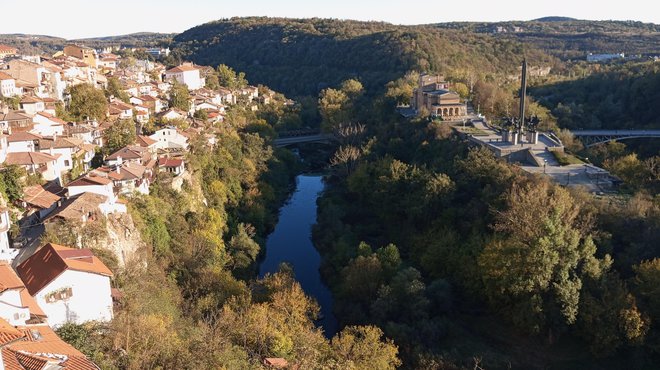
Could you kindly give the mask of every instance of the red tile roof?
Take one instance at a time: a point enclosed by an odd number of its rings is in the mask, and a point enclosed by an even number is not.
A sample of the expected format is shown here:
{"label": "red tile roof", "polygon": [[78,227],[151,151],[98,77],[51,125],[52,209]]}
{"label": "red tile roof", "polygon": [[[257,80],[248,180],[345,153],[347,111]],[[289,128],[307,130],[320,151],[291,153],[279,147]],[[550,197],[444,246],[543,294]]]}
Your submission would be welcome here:
{"label": "red tile roof", "polygon": [[179,73],[188,71],[192,71],[199,70],[199,69],[192,65],[188,64],[184,64],[170,69],[165,72],[168,73]]}
{"label": "red tile roof", "polygon": [[148,147],[157,143],[157,141],[150,138],[150,137],[142,135],[139,135],[137,138],[137,144],[142,147]]}
{"label": "red tile roof", "polygon": [[270,368],[279,369],[283,369],[287,367],[288,363],[286,359],[282,358],[265,358],[263,362],[264,364]]}
{"label": "red tile roof", "polygon": [[4,369],[11,370],[42,370],[46,366],[67,370],[99,370],[98,366],[88,359],[84,354],[65,342],[47,325],[33,325],[26,327],[14,328],[4,320],[0,319],[0,338],[11,339],[15,340],[5,343],[2,349],[2,357]]}
{"label": "red tile roof", "polygon": [[83,221],[85,217],[89,217],[90,214],[97,214],[99,210],[99,206],[107,201],[107,197],[96,193],[85,192],[80,194],[70,197],[62,202],[62,205],[52,212],[43,222],[48,222],[54,218],[59,218],[67,220]]}
{"label": "red tile roof", "polygon": [[37,103],[42,102],[44,101],[39,98],[35,97],[27,95],[25,97],[24,95],[20,102],[21,104],[30,103]]}
{"label": "red tile roof", "polygon": [[32,141],[42,139],[42,136],[25,131],[21,132],[15,132],[7,136],[7,140],[9,143],[14,142]]}
{"label": "red tile roof", "polygon": [[15,79],[12,76],[0,71],[0,80],[8,80]]}
{"label": "red tile roof", "polygon": [[92,174],[88,175],[85,175],[67,184],[67,187],[78,186],[85,186],[104,185],[111,184],[112,181],[104,177],[99,176]]}
{"label": "red tile roof", "polygon": [[166,158],[162,157],[164,158],[159,158],[158,163],[159,166],[164,167],[178,167],[182,165],[183,161],[182,159]]}
{"label": "red tile roof", "polygon": [[67,122],[57,117],[45,112],[40,112],[36,114],[47,118],[52,121],[63,125],[67,124]]}
{"label": "red tile roof", "polygon": [[17,272],[25,284],[29,292],[33,296],[68,269],[107,276],[113,276],[112,272],[88,249],[77,249],[66,247],[60,245],[49,243],[44,246],[33,255],[20,264],[17,268]]}
{"label": "red tile roof", "polygon": [[0,44],[0,53],[16,53],[17,51],[17,49],[13,47],[4,44]]}
{"label": "red tile roof", "polygon": [[0,347],[20,339],[24,337],[24,335],[22,332],[15,328],[6,321],[4,319],[0,319]]}
{"label": "red tile roof", "polygon": [[41,185],[35,185],[28,187],[24,188],[23,193],[24,195],[22,200],[28,204],[39,208],[46,209],[50,208],[53,204],[60,200],[60,196],[57,195],[47,190]]}
{"label": "red tile roof", "polygon": [[14,153],[8,153],[5,163],[11,165],[30,165],[43,164],[58,160],[57,157],[45,153],[35,152],[18,152]]}
{"label": "red tile roof", "polygon": [[24,287],[23,283],[10,266],[6,263],[0,263],[0,293],[1,293],[7,290],[23,288]]}
{"label": "red tile roof", "polygon": [[46,317],[46,315],[36,302],[34,298],[30,295],[25,286],[18,276],[16,274],[12,267],[5,263],[0,263],[0,293],[1,293],[7,290],[15,290],[19,291],[22,307],[26,307],[33,316]]}
{"label": "red tile roof", "polygon": [[118,150],[107,157],[106,156],[106,160],[115,160],[120,157],[123,159],[141,159],[144,155],[146,149],[140,146],[128,146]]}

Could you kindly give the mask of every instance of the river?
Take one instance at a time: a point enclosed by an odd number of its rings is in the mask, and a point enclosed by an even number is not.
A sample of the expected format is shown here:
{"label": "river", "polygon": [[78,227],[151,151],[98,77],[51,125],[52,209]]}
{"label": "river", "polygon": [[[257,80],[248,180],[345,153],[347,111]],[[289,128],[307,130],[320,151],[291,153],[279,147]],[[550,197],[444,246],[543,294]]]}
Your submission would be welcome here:
{"label": "river", "polygon": [[321,258],[312,241],[312,227],[316,222],[317,208],[316,201],[325,187],[321,175],[301,175],[296,178],[296,189],[286,204],[280,209],[279,220],[274,230],[268,237],[266,243],[266,256],[259,268],[259,276],[263,277],[266,273],[272,273],[277,271],[280,264],[286,262],[292,265],[297,280],[308,295],[316,299],[320,306],[321,318],[318,323],[324,330],[326,336],[331,337],[336,333],[338,324],[332,312],[333,300],[331,292],[326,285],[322,282],[319,269]]}

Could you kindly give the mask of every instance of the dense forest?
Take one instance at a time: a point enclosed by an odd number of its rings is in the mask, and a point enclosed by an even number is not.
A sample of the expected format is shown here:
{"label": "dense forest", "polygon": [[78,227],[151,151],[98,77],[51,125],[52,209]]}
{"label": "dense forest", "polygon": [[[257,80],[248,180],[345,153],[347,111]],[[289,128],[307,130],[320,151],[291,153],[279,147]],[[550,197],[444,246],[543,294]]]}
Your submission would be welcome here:
{"label": "dense forest", "polygon": [[[377,324],[399,347],[405,369],[518,368],[652,368],[657,361],[657,319],[654,282],[659,273],[660,205],[655,191],[640,182],[623,197],[597,198],[578,189],[566,189],[541,176],[530,175],[494,157],[488,150],[469,147],[446,124],[421,120],[406,120],[384,110],[395,102],[375,106],[361,126],[348,132],[333,159],[329,188],[320,201],[319,221],[313,236],[323,257],[323,272],[334,293],[336,314],[343,325]],[[338,91],[348,90],[345,82]]]}
{"label": "dense forest", "polygon": [[536,98],[541,104],[549,108],[561,127],[571,129],[629,129],[660,128],[660,107],[657,103],[660,99],[660,64],[652,62],[645,63],[630,63],[621,65],[605,66],[602,71],[594,73],[584,78],[564,81],[543,85],[530,89],[530,94]]}
{"label": "dense forest", "polygon": [[316,95],[324,87],[337,85],[348,78],[358,78],[372,95],[381,92],[386,83],[403,76],[409,71],[490,75],[514,73],[524,54],[535,65],[551,65],[555,62],[553,58],[533,48],[524,47],[520,42],[496,39],[490,36],[425,26],[397,26],[386,23],[330,20],[323,19],[237,18],[212,22],[192,28],[176,36],[173,45],[183,56],[201,64],[213,65],[224,64],[245,72],[251,80],[267,85],[290,96]]}

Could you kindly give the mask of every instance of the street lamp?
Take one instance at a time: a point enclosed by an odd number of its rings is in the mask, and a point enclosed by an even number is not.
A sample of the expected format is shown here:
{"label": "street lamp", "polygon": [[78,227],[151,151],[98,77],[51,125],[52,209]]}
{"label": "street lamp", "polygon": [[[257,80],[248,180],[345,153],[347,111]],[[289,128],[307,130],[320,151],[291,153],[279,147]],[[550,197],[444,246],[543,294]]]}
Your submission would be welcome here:
{"label": "street lamp", "polygon": [[546,174],[546,171],[547,159],[544,159],[543,169],[543,173]]}
{"label": "street lamp", "polygon": [[585,157],[585,165],[584,163],[585,174],[587,174],[588,170],[588,157]]}

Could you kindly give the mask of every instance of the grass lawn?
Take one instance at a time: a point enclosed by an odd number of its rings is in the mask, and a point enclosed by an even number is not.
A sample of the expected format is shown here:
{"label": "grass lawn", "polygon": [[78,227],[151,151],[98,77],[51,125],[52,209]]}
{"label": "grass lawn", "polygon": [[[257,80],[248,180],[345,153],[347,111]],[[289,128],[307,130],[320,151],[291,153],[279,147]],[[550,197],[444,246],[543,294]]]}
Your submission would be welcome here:
{"label": "grass lawn", "polygon": [[454,128],[460,132],[473,135],[474,136],[487,136],[490,134],[482,130],[472,127],[468,126],[464,127],[460,126],[454,126]]}
{"label": "grass lawn", "polygon": [[561,166],[564,166],[574,164],[582,164],[585,163],[576,157],[570,154],[564,153],[557,151],[552,151],[552,152],[554,156]]}

